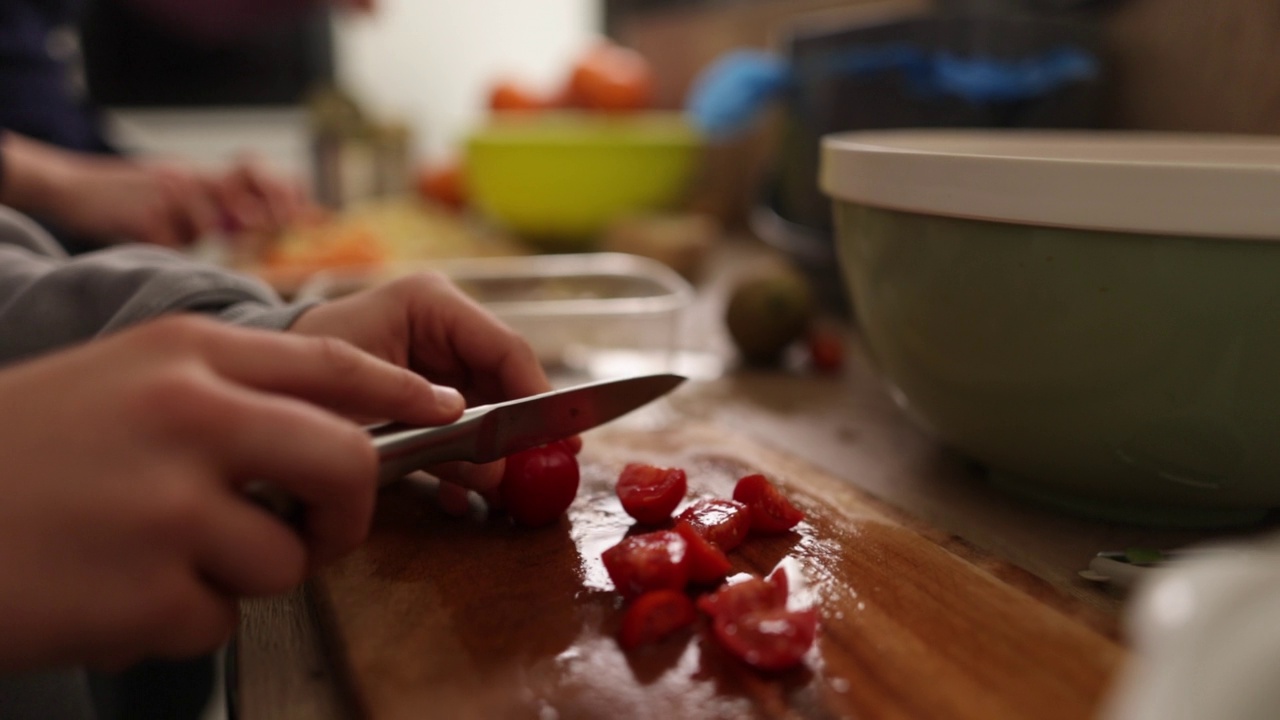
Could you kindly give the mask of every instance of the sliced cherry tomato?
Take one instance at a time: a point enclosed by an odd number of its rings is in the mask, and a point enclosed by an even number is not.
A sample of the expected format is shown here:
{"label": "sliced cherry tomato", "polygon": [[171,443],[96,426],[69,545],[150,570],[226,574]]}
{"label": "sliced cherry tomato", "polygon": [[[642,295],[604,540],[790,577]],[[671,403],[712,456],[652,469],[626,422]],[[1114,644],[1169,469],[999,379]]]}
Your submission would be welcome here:
{"label": "sliced cherry tomato", "polygon": [[515,453],[507,458],[500,494],[506,510],[518,524],[528,527],[538,527],[555,522],[569,507],[577,493],[580,478],[578,460],[561,441]]}
{"label": "sliced cherry tomato", "polygon": [[632,463],[625,466],[616,485],[616,492],[625,511],[639,522],[646,524],[657,524],[669,519],[673,510],[677,507],[687,492],[687,477],[684,470],[675,468],[662,468],[644,464]]}
{"label": "sliced cherry tomato", "polygon": [[750,512],[750,528],[752,532],[763,533],[779,533],[788,531],[805,518],[804,513],[787,500],[765,476],[758,474],[742,477],[736,484],[733,495],[733,499],[746,505]]}
{"label": "sliced cherry tomato", "polygon": [[603,552],[602,559],[605,567],[617,590],[627,599],[635,598],[647,592],[665,589],[682,591],[687,583],[688,573],[686,562],[687,544],[680,535],[672,531],[663,530],[629,537]]}
{"label": "sliced cherry tomato", "polygon": [[674,530],[685,539],[687,546],[687,561],[689,580],[694,583],[707,584],[717,583],[725,578],[732,568],[730,561],[721,550],[705,538],[686,522],[681,521],[676,523]]}
{"label": "sliced cherry tomato", "polygon": [[636,51],[611,43],[604,43],[590,50],[576,63],[569,82],[569,94],[573,105],[588,109],[618,112],[640,110],[648,105],[652,97],[654,82],[653,72],[647,60]]}
{"label": "sliced cherry tomato", "polygon": [[654,643],[691,624],[696,620],[697,614],[693,602],[683,592],[676,590],[656,590],[640,596],[625,612],[618,637],[620,645],[625,649],[632,649],[644,644]]}
{"label": "sliced cherry tomato", "polygon": [[766,610],[785,609],[789,586],[785,571],[780,566],[766,579],[753,577],[724,586],[715,592],[698,598],[697,608],[714,617],[727,616],[738,616]]}
{"label": "sliced cherry tomato", "polygon": [[741,615],[724,614],[716,616],[713,622],[714,635],[724,648],[753,667],[767,671],[781,671],[798,665],[815,641],[819,615],[813,610],[788,611],[784,607],[751,612]]}
{"label": "sliced cherry tomato", "polygon": [[745,505],[737,501],[714,498],[697,501],[684,510],[676,519],[686,522],[696,531],[724,552],[729,552],[742,543],[750,528],[750,513]]}
{"label": "sliced cherry tomato", "polygon": [[543,110],[549,105],[540,95],[517,82],[510,80],[501,80],[492,87],[489,98],[489,106],[492,111],[499,112],[525,112]]}

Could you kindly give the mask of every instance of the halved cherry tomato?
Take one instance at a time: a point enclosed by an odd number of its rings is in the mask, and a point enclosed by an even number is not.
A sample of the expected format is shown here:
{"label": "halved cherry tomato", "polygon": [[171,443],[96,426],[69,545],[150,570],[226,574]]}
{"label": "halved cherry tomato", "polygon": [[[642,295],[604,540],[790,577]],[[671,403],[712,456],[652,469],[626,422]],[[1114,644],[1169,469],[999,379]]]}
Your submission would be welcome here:
{"label": "halved cherry tomato", "polygon": [[740,545],[747,535],[751,523],[750,514],[746,506],[740,502],[716,498],[710,498],[697,501],[688,507],[678,516],[677,520],[686,522],[697,532],[726,553]]}
{"label": "halved cherry tomato", "polygon": [[687,491],[687,477],[684,470],[675,468],[661,468],[646,464],[632,463],[625,466],[616,485],[616,492],[625,511],[639,522],[646,524],[658,524],[670,518],[672,512],[684,497]]}
{"label": "halved cherry tomato", "polygon": [[732,568],[730,561],[721,550],[701,535],[686,522],[681,521],[676,523],[674,530],[685,539],[687,546],[687,561],[689,580],[694,583],[705,584],[717,583],[725,578]]}
{"label": "halved cherry tomato", "polygon": [[722,614],[715,617],[713,624],[715,637],[724,648],[753,667],[767,671],[781,671],[799,664],[815,640],[818,621],[818,614],[812,609],[789,611],[783,607],[746,613],[742,615]]}
{"label": "halved cherry tomato", "polygon": [[734,617],[767,610],[785,609],[789,583],[784,569],[779,567],[766,579],[753,577],[724,586],[715,592],[702,596],[697,603],[697,607],[705,613],[714,617],[725,615]]}
{"label": "halved cherry tomato", "polygon": [[664,589],[683,590],[688,581],[688,571],[686,563],[687,544],[680,535],[672,531],[663,530],[629,537],[605,551],[602,556],[603,563],[617,590],[627,599],[635,598],[647,592]]}
{"label": "halved cherry tomato", "polygon": [[595,110],[612,111],[633,111],[642,109],[648,105],[653,93],[654,79],[652,70],[647,60],[635,51],[613,43],[606,42],[590,50],[578,60],[569,79],[569,95],[574,106]]}
{"label": "halved cherry tomato", "polygon": [[620,645],[625,649],[632,649],[641,645],[656,642],[679,630],[692,624],[697,616],[693,603],[683,592],[676,590],[656,590],[640,596],[625,612],[618,637]]}
{"label": "halved cherry tomato", "polygon": [[528,527],[538,527],[555,522],[569,507],[577,493],[580,478],[578,460],[562,441],[515,453],[507,458],[500,492],[504,507],[518,524]]}
{"label": "halved cherry tomato", "polygon": [[736,484],[733,495],[733,499],[746,505],[750,512],[750,528],[752,532],[765,533],[780,533],[788,531],[805,518],[804,513],[787,500],[765,476],[758,474],[742,477]]}
{"label": "halved cherry tomato", "polygon": [[510,80],[501,80],[492,87],[489,98],[489,108],[496,112],[525,112],[543,110],[549,105],[540,95],[517,82]]}

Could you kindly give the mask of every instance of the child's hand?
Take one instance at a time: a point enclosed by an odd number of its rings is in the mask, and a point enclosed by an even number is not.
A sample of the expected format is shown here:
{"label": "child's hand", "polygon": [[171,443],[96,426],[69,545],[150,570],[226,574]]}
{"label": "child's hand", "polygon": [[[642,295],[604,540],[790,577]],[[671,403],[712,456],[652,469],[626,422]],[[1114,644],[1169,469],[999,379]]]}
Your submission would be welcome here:
{"label": "child's hand", "polygon": [[[235,625],[237,597],[283,592],[300,582],[309,568],[351,549],[366,536],[375,499],[377,453],[361,427],[327,410],[427,424],[452,422],[464,409],[461,397],[337,340],[309,338],[232,327],[193,317],[164,319],[73,349],[0,371],[0,633],[0,671],[77,663],[119,666],[147,655],[184,656],[211,650],[226,640]],[[308,536],[304,538],[245,498],[244,486],[251,481],[268,481],[306,504]]]}
{"label": "child's hand", "polygon": [[[379,357],[422,374],[433,383],[460,389],[471,405],[491,403],[549,391],[551,386],[530,345],[464,294],[454,284],[440,274],[421,273],[305,311],[291,328],[291,332],[339,337]],[[431,473],[447,482],[441,486],[440,499],[443,509],[457,513],[466,509],[466,488],[474,489],[492,500],[502,479],[502,461],[485,465],[451,463],[431,469]]]}

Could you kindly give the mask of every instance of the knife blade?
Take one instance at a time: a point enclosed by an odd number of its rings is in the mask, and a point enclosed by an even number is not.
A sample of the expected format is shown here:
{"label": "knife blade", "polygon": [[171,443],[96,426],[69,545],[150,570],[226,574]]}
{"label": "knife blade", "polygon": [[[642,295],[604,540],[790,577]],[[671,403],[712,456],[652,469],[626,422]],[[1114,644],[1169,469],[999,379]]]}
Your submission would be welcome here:
{"label": "knife blade", "polygon": [[380,457],[379,484],[387,484],[415,470],[446,461],[492,462],[518,451],[575,435],[620,417],[666,394],[685,381],[683,376],[672,374],[656,374],[588,383],[519,399],[467,409],[456,422],[444,426],[418,427],[394,423],[368,428]]}
{"label": "knife blade", "polygon": [[[616,419],[666,394],[685,381],[683,375],[657,374],[589,383],[505,402],[469,408],[457,421],[447,425],[426,427],[387,423],[366,428],[380,456],[378,482],[383,486],[413,471],[448,461],[491,462],[518,451],[571,436]],[[304,527],[305,514],[301,503],[275,486],[264,483],[251,483],[245,490],[249,498],[296,528]]]}

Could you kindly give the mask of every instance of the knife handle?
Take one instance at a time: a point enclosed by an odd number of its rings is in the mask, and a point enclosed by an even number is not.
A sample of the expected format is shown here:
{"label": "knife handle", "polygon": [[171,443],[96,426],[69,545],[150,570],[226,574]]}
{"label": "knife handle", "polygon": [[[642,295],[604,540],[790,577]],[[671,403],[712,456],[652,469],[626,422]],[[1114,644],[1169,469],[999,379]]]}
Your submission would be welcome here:
{"label": "knife handle", "polygon": [[489,405],[466,410],[460,419],[447,425],[430,427],[409,426],[393,423],[369,428],[379,459],[378,483],[382,486],[399,479],[410,472],[443,462],[476,459],[476,436],[483,417],[489,409]]}
{"label": "knife handle", "polygon": [[[409,473],[438,463],[473,458],[475,451],[475,431],[488,406],[470,409],[457,421],[448,425],[431,427],[408,426],[395,423],[388,423],[367,428],[379,456],[378,483],[380,487],[400,479]],[[305,530],[305,504],[278,487],[266,482],[253,482],[246,485],[244,492],[250,501],[279,518],[300,533]]]}

